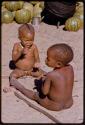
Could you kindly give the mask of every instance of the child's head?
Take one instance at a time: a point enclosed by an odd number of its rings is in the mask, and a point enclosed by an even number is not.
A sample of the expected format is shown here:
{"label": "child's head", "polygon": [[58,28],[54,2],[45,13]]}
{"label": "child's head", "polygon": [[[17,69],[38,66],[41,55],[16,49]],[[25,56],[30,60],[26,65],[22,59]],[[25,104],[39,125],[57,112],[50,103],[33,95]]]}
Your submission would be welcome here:
{"label": "child's head", "polygon": [[26,46],[31,46],[33,44],[35,32],[33,26],[30,24],[24,24],[20,26],[19,29],[19,38],[21,41],[24,47],[25,46],[28,45]]}
{"label": "child's head", "polygon": [[46,63],[49,67],[58,68],[65,66],[71,61],[72,61],[73,57],[73,52],[71,48],[71,47],[66,44],[62,43],[58,44],[56,44],[48,48],[47,53]]}

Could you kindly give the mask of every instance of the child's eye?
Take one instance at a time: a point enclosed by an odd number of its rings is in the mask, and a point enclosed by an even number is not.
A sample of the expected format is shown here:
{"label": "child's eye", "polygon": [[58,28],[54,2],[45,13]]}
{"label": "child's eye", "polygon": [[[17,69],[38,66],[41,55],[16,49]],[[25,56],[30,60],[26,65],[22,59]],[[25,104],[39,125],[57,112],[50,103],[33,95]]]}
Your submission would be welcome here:
{"label": "child's eye", "polygon": [[48,56],[47,59],[49,62]]}
{"label": "child's eye", "polygon": [[23,40],[26,42],[28,42],[28,40]]}

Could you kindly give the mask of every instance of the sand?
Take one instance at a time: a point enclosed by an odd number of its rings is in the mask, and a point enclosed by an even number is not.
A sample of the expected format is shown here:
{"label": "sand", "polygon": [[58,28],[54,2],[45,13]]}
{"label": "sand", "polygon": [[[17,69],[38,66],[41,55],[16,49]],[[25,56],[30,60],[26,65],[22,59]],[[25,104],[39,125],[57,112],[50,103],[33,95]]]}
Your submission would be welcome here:
{"label": "sand", "polygon": [[[81,28],[79,31],[75,32],[63,31],[64,25],[59,27],[59,29],[58,30],[56,26],[46,24],[42,22],[38,30],[36,30],[35,37],[35,44],[37,44],[39,50],[41,62],[41,68],[48,72],[52,70],[52,69],[46,66],[44,62],[46,57],[46,52],[48,47],[56,43],[66,43],[71,46],[74,52],[74,58],[72,62],[70,63],[73,65],[75,76],[75,80],[73,90],[73,97],[74,103],[72,107],[66,110],[58,111],[51,111],[44,108],[35,102],[30,100],[30,99],[25,98],[28,100],[37,106],[38,106],[42,109],[43,109],[52,115],[56,118],[63,123],[82,123],[83,121],[83,31]],[[1,119],[2,123],[55,123],[47,117],[41,113],[28,106],[25,102],[19,99],[15,96],[13,92],[5,93],[2,91],[1,92]],[[14,22],[10,24],[2,24],[1,29],[1,42],[2,46],[1,55],[1,63],[2,61],[1,70],[1,90],[3,90],[4,87],[9,85],[9,81],[8,77],[12,70],[9,67],[9,63],[11,59],[12,49],[15,42],[19,41],[18,36],[18,27],[21,25]],[[35,78],[31,77],[23,77],[19,79],[20,83],[22,83],[25,87],[30,89],[33,90]]]}

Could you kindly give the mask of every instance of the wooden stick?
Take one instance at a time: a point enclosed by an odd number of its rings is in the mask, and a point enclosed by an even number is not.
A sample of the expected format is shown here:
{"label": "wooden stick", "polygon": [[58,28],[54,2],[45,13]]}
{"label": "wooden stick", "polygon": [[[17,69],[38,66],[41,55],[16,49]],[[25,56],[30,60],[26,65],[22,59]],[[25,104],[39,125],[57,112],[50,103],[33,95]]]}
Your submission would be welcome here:
{"label": "wooden stick", "polygon": [[19,94],[16,92],[14,92],[15,96],[16,96],[20,99],[22,100],[28,105],[34,109],[44,114],[45,115],[54,122],[57,123],[61,123],[61,122],[48,113],[42,109],[36,106],[24,98]]}

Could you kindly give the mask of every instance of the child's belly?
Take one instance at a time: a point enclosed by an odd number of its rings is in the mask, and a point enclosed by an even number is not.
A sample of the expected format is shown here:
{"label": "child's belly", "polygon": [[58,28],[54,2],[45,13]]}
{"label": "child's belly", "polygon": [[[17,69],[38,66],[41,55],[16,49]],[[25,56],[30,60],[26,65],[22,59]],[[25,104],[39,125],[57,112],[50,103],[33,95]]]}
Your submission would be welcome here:
{"label": "child's belly", "polygon": [[25,59],[21,59],[17,61],[15,65],[16,65],[17,68],[27,71],[32,69],[34,65],[35,62],[33,58],[28,58],[30,59],[23,58]]}

